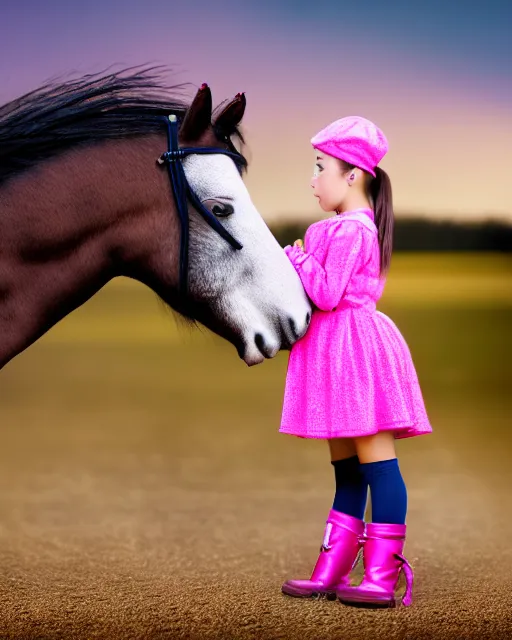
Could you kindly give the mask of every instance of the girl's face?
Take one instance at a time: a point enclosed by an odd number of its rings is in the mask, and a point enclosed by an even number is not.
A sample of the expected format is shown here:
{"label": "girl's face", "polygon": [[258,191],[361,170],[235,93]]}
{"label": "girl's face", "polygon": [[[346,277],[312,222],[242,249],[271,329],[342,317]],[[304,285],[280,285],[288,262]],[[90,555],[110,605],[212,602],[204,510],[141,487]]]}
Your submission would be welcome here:
{"label": "girl's face", "polygon": [[346,196],[349,189],[346,177],[343,173],[339,163],[337,159],[318,150],[314,149],[316,160],[313,177],[311,181],[314,196],[318,199],[319,204],[323,211],[328,212],[334,211],[340,208]]}

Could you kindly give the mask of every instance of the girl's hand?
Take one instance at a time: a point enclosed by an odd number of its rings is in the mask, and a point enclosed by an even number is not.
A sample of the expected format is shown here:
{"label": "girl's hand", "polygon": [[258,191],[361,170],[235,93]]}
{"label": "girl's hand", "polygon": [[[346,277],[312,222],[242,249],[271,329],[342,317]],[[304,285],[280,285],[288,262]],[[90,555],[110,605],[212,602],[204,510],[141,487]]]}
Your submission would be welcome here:
{"label": "girl's hand", "polygon": [[304,250],[304,248],[303,241],[301,239],[297,239],[294,243],[294,247],[295,246],[303,250]]}

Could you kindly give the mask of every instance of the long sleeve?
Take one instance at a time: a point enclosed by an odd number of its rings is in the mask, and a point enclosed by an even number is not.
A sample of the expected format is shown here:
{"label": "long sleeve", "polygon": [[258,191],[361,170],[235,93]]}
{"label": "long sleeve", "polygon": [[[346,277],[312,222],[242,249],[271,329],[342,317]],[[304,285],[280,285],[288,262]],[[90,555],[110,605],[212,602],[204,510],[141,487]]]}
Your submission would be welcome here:
{"label": "long sleeve", "polygon": [[353,271],[362,246],[362,233],[358,223],[347,221],[337,226],[330,240],[324,265],[320,264],[314,254],[306,252],[295,246],[287,246],[284,250],[298,273],[304,288],[311,301],[321,310],[330,311],[337,306],[343,295]]}

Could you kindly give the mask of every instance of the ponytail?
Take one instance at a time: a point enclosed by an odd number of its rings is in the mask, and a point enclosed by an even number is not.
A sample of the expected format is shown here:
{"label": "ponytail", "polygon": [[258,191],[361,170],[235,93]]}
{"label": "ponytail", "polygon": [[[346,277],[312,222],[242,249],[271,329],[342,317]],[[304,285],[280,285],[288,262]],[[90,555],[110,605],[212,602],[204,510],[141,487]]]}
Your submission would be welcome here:
{"label": "ponytail", "polygon": [[385,274],[388,270],[390,265],[393,246],[394,214],[393,212],[392,191],[390,179],[387,173],[379,167],[375,167],[376,176],[369,185],[370,194],[374,204],[375,222],[378,232],[378,237],[380,252],[380,273]]}
{"label": "ponytail", "polygon": [[[392,198],[392,191],[390,179],[387,173],[379,167],[375,167],[375,177],[365,171],[365,190],[367,195],[373,204],[375,219],[375,224],[378,231],[378,238],[380,253],[380,274],[383,275],[387,273],[390,265],[393,246],[394,216]],[[338,159],[343,173],[349,172],[357,166],[344,161],[344,160]]]}

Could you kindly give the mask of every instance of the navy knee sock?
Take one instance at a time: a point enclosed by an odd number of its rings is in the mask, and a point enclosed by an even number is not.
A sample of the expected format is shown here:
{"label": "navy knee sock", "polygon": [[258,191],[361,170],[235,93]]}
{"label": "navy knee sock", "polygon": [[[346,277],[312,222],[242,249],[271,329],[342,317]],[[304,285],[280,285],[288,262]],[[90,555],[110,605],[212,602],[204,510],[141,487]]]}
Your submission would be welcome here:
{"label": "navy knee sock", "polygon": [[370,488],[372,511],[372,523],[405,524],[407,508],[407,493],[405,484],[400,471],[397,458],[389,460],[361,464],[361,471]]}
{"label": "navy knee sock", "polygon": [[366,507],[367,498],[368,484],[361,473],[359,460],[356,455],[350,458],[331,462],[335,470],[336,488],[335,496],[332,509],[359,519],[363,520]]}

